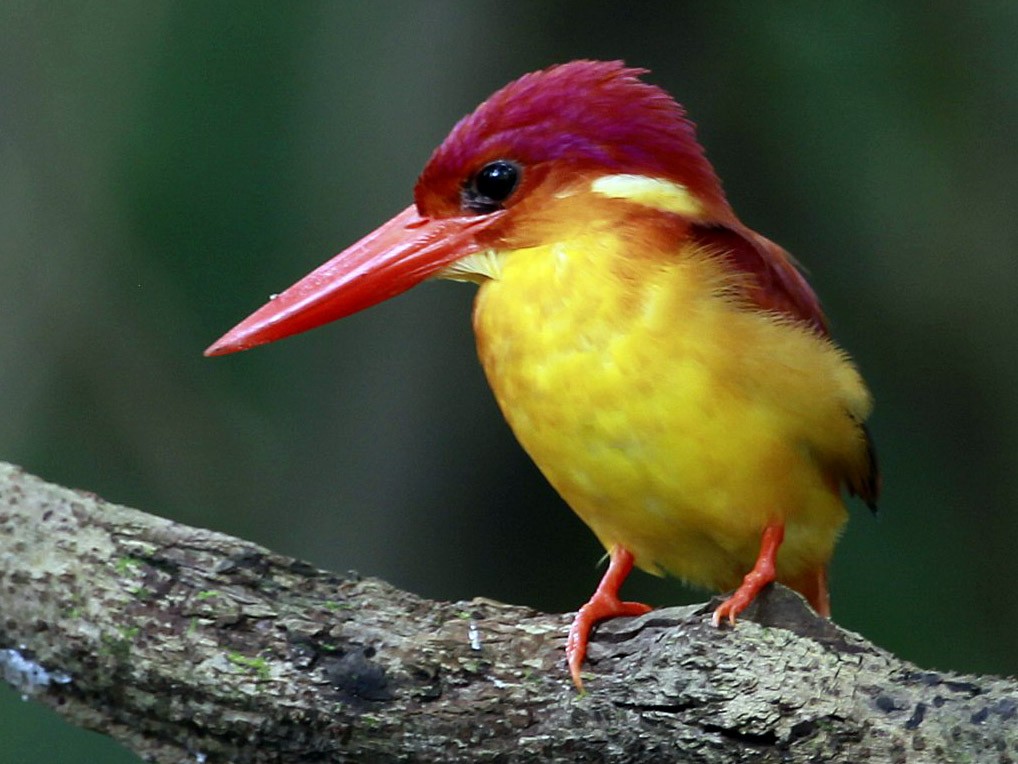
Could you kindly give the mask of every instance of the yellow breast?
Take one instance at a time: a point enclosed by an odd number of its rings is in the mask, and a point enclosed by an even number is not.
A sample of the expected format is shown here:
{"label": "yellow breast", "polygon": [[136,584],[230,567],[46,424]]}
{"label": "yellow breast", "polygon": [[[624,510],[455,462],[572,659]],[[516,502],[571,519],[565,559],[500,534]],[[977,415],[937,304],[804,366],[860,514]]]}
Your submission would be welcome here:
{"label": "yellow breast", "polygon": [[608,548],[620,542],[632,551],[639,567],[652,572],[667,572],[715,589],[735,586],[754,561],[763,527],[774,518],[787,522],[786,539],[778,559],[779,579],[788,579],[827,563],[846,513],[837,487],[841,467],[864,458],[859,434],[847,411],[864,418],[870,402],[865,387],[848,359],[829,342],[800,327],[739,305],[730,295],[732,286],[719,260],[690,249],[667,258],[623,256],[625,235],[601,231],[575,235],[570,241],[499,254],[477,296],[474,319],[480,359],[501,408],[518,439],[554,487]]}

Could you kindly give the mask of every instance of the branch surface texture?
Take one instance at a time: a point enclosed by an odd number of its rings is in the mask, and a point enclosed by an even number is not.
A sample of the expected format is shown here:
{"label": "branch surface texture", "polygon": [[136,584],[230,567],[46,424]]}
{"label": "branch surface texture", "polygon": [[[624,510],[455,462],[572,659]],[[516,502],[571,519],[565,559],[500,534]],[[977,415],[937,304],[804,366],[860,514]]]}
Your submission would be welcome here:
{"label": "branch surface texture", "polygon": [[427,601],[375,579],[329,573],[236,538],[175,523],[51,484],[0,462],[0,671],[7,682],[76,725],[108,734],[151,762],[706,762],[1018,762],[1018,682],[992,677],[961,676],[920,670],[812,613],[797,595],[782,587],[769,588],[734,629],[709,626],[710,605],[660,609],[638,618],[613,620],[598,627],[589,652],[586,694],[577,695],[564,664],[563,646],[569,618],[482,599],[453,603]]}

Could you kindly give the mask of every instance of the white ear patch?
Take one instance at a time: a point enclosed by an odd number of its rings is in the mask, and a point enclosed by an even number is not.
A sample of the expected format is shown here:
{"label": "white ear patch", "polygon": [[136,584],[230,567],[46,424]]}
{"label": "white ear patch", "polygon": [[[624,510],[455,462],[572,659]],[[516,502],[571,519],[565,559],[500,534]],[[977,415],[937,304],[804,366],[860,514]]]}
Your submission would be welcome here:
{"label": "white ear patch", "polygon": [[660,210],[695,218],[702,213],[701,205],[684,185],[670,181],[634,174],[616,174],[599,177],[592,182],[591,189],[594,193],[610,198],[623,199]]}
{"label": "white ear patch", "polygon": [[495,250],[488,249],[473,253],[453,262],[435,274],[430,278],[480,283],[486,280],[495,280],[500,279],[502,267],[502,254]]}

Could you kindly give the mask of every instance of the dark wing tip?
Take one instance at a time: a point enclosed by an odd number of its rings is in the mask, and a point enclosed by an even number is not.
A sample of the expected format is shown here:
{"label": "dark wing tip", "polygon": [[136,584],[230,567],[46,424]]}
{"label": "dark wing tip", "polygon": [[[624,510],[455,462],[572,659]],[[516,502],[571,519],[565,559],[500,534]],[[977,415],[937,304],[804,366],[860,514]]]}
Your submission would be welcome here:
{"label": "dark wing tip", "polygon": [[871,434],[864,422],[857,422],[865,441],[867,464],[865,472],[861,475],[859,480],[853,481],[850,485],[851,493],[861,498],[874,515],[878,514],[878,501],[882,486],[882,482],[875,445]]}

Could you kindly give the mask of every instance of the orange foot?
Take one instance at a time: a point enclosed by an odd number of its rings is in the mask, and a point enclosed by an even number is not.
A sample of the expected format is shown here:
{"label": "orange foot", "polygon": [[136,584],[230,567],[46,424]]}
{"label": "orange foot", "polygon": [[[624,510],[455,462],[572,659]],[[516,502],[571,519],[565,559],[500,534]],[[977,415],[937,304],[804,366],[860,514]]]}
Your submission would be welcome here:
{"label": "orange foot", "polygon": [[579,609],[571,625],[566,646],[567,661],[574,684],[581,693],[584,689],[580,674],[580,669],[585,657],[590,633],[595,624],[606,619],[621,616],[636,616],[649,612],[652,608],[642,603],[619,600],[618,590],[632,569],[634,562],[633,554],[619,544],[611,549],[609,567],[593,595],[588,602]]}
{"label": "orange foot", "polygon": [[784,524],[772,524],[767,526],[763,532],[759,555],[753,568],[744,578],[738,589],[715,610],[712,619],[713,626],[718,627],[725,618],[734,626],[737,616],[748,607],[764,587],[773,582],[776,577],[776,557],[784,536]]}

